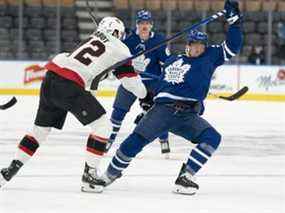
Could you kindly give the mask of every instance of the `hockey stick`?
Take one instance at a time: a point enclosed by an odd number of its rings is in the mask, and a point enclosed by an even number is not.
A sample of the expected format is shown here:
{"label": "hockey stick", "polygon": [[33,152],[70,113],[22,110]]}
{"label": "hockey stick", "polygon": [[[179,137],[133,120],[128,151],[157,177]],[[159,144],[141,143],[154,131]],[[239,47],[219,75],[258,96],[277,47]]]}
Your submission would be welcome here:
{"label": "hockey stick", "polygon": [[198,23],[195,24],[190,27],[188,27],[167,39],[163,41],[162,41],[155,46],[151,48],[140,52],[132,56],[113,65],[106,69],[107,70],[109,71],[114,69],[128,62],[129,61],[134,59],[144,54],[150,53],[151,52],[155,50],[169,42],[171,42],[181,37],[186,33],[190,31],[198,28],[213,21],[222,16],[225,14],[225,10],[218,12],[209,17],[204,19]]}
{"label": "hockey stick", "polygon": [[242,88],[235,93],[229,96],[221,96],[216,94],[210,93],[209,94],[217,98],[229,101],[233,101],[238,99],[244,95],[244,94],[250,89],[246,86]]}
{"label": "hockey stick", "polygon": [[[95,15],[94,15],[90,5],[89,2],[89,0],[86,0],[86,4],[88,11],[89,14],[95,26],[95,30],[94,31],[96,30],[98,26],[97,21]],[[94,3],[95,5],[95,0]]]}
{"label": "hockey stick", "polygon": [[[212,93],[208,93],[211,95],[217,98],[229,101],[233,101],[238,99],[246,93],[250,89],[246,86],[242,88],[235,93],[229,96],[222,96]],[[160,76],[154,75],[150,73],[143,72],[136,70],[137,73],[144,75],[147,77],[149,77],[155,80],[159,80],[160,78]]]}
{"label": "hockey stick", "polygon": [[[150,53],[151,52],[155,50],[169,42],[171,42],[183,36],[184,36],[184,34],[192,30],[194,30],[217,19],[220,17],[224,16],[224,15],[226,11],[225,10],[221,10],[223,11],[220,11],[207,18],[203,19],[203,20],[191,26],[186,28],[180,32],[163,41],[162,41],[155,46],[149,49],[147,49],[143,51],[141,51],[134,55],[126,59],[120,61],[114,64],[108,68],[103,71],[102,74],[106,74],[112,70],[127,63],[127,62],[132,60],[144,54]],[[96,89],[99,81],[101,79],[95,78],[92,83],[91,88],[92,89]]]}
{"label": "hockey stick", "polygon": [[5,110],[11,107],[16,104],[17,100],[14,96],[12,99],[11,99],[6,103],[2,105],[0,105],[0,110]]}

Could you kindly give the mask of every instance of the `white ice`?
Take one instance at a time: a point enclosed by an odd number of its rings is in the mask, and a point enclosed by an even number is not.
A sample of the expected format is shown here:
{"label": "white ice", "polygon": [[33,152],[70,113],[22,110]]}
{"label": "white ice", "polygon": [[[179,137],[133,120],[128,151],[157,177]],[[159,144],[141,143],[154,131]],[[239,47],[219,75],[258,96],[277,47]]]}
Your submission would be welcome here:
{"label": "white ice", "polygon": [[[82,127],[73,117],[69,116],[63,131],[54,131],[47,142],[43,144],[36,155],[6,187],[0,191],[0,213],[90,213],[129,213],[159,213],[260,213],[285,213],[285,103],[249,102],[242,101],[230,102],[218,100],[207,102],[205,118],[211,122],[223,135],[223,140],[220,148],[207,164],[197,175],[197,181],[201,188],[195,196],[178,195],[171,193],[172,187],[181,165],[191,150],[192,144],[177,136],[171,135],[171,155],[168,161],[160,154],[160,144],[156,141],[148,146],[131,164],[122,178],[118,180],[101,194],[88,194],[80,192],[80,181],[83,169],[85,144],[89,131],[88,127]],[[34,97],[18,97],[18,103],[11,109],[4,111],[0,111],[0,168],[7,166],[13,157],[15,150],[20,139],[32,125],[38,103],[38,99]],[[111,153],[105,158],[101,170],[105,169],[119,143],[134,129],[132,123],[139,109],[136,104],[125,121],[117,142],[112,148]],[[113,98],[99,98],[110,114]],[[4,97],[0,97],[0,102]]]}

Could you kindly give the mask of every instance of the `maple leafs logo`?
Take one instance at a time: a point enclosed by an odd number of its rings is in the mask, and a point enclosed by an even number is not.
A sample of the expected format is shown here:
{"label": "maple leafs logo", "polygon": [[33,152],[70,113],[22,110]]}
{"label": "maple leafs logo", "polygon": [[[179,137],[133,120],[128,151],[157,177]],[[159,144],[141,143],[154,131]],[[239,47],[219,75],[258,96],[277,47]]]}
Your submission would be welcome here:
{"label": "maple leafs logo", "polygon": [[184,77],[188,70],[191,69],[191,65],[187,64],[184,64],[183,66],[183,59],[179,59],[181,60],[178,60],[173,63],[165,69],[165,75],[164,80],[170,83],[174,84],[178,84],[184,82]]}

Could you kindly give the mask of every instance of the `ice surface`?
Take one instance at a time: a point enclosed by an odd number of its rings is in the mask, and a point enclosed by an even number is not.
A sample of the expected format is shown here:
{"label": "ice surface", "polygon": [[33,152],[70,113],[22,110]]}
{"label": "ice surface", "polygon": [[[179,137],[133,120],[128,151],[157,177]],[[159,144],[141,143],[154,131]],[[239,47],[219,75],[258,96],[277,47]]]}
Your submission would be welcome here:
{"label": "ice surface", "polygon": [[[153,212],[174,213],[280,213],[285,213],[285,103],[248,102],[240,101],[232,102],[220,101],[207,101],[205,118],[217,128],[223,135],[223,142],[216,154],[198,174],[196,179],[201,188],[195,196],[178,195],[171,193],[173,183],[180,168],[182,161],[186,159],[193,145],[181,138],[171,135],[170,141],[172,152],[170,160],[166,160],[160,155],[160,144],[156,141],[150,145],[134,160],[126,171],[124,176],[108,188],[101,194],[88,194],[80,192],[80,181],[83,169],[85,144],[89,131],[89,127],[83,127],[70,115],[63,131],[53,131],[47,142],[43,144],[36,155],[22,170],[0,193],[0,213],[69,213],[73,212],[128,213],[149,213]],[[11,109],[4,111],[0,111],[0,167],[7,166],[13,157],[17,144],[21,138],[32,125],[38,101],[36,97],[18,97],[18,103]],[[125,121],[119,135],[118,142],[122,141],[130,132],[134,128],[132,123],[139,109],[136,104]],[[104,160],[101,170],[105,169],[119,143],[115,143],[110,153]],[[99,98],[110,113],[113,98]],[[2,100],[8,97],[0,97],[0,104]]]}

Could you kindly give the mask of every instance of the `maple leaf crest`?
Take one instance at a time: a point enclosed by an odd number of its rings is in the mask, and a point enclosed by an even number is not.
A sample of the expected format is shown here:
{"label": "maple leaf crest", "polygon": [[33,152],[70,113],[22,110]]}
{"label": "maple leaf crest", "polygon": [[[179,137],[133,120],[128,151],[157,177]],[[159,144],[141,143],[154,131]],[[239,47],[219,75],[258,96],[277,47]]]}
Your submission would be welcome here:
{"label": "maple leaf crest", "polygon": [[183,66],[183,59],[181,59],[176,61],[170,65],[165,69],[165,75],[164,80],[170,83],[174,84],[178,84],[184,82],[184,77],[187,72],[191,67],[192,66],[188,64],[184,64]]}

